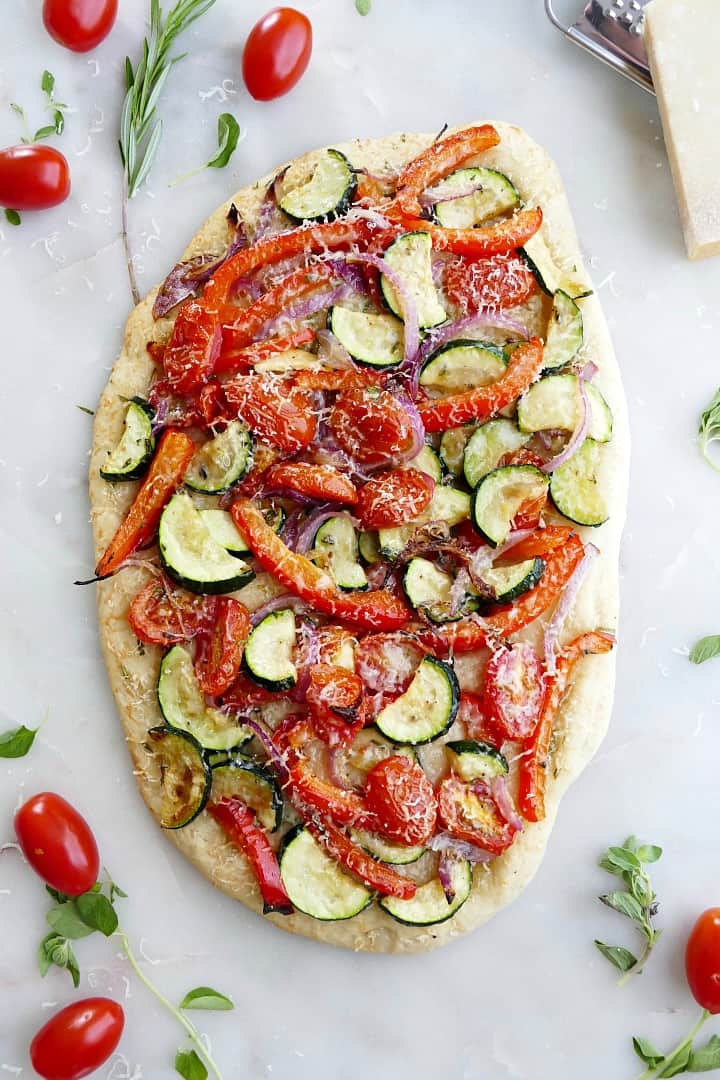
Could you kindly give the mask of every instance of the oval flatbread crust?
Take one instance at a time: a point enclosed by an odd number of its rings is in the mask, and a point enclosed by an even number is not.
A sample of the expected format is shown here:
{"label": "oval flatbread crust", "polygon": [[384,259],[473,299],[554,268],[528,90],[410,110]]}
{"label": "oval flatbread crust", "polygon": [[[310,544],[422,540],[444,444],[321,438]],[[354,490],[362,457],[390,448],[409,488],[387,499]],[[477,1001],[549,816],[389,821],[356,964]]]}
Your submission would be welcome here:
{"label": "oval flatbread crust", "polygon": [[[287,931],[357,950],[400,953],[429,950],[475,929],[518,896],[532,878],[541,861],[562,795],[591,759],[606,732],[613,698],[615,660],[613,654],[586,657],[577,667],[572,688],[558,713],[547,793],[547,819],[540,824],[528,824],[508,851],[486,867],[476,867],[471,897],[451,920],[435,926],[414,928],[396,923],[375,904],[348,922],[320,922],[303,915],[265,916]],[[617,365],[598,298],[593,295],[581,301],[585,331],[584,355],[600,368],[595,383],[614,411],[613,439],[606,449],[603,482],[610,510],[609,521],[598,530],[580,530],[602,550],[577,599],[565,630],[568,639],[586,628],[616,628],[618,609],[618,550],[625,509],[629,462],[629,438],[626,407]],[[145,749],[146,731],[161,721],[155,689],[162,650],[146,646],[140,649],[126,619],[130,601],[147,578],[147,571],[133,565],[98,587],[99,629],[107,669],[142,796],[156,820],[159,816],[160,786],[152,757]],[[99,558],[120,523],[134,495],[136,484],[110,484],[99,477],[100,464],[121,433],[127,399],[145,393],[154,367],[146,350],[147,341],[169,332],[172,319],[152,320],[155,289],[130,314],[121,352],[102,395],[95,419],[89,485],[96,554]],[[568,202],[556,167],[545,151],[517,127],[497,122],[501,144],[481,156],[483,164],[509,173],[525,202],[543,207],[542,235],[557,264],[584,277],[583,265]],[[263,906],[254,877],[244,857],[227,842],[219,826],[205,813],[186,828],[166,834],[213,884],[259,913]],[[336,146],[354,165],[378,174],[399,169],[432,141],[432,136],[402,134],[376,140],[360,139]],[[227,241],[226,213],[234,201],[243,220],[254,221],[270,176],[237,193],[204,223],[183,256],[224,251]],[[267,595],[267,582],[261,576],[240,594],[249,607],[257,606]],[[542,629],[536,623],[527,635],[535,639]],[[473,659],[463,657],[457,665],[467,670]]]}

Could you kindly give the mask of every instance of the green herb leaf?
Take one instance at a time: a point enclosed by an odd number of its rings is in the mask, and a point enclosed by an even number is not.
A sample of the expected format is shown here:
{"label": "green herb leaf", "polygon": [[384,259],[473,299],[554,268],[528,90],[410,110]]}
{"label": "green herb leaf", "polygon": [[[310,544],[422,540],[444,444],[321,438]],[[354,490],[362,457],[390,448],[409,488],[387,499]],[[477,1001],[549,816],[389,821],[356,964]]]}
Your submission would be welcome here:
{"label": "green herb leaf", "polygon": [[91,409],[82,405],[76,405],[76,408],[90,416],[94,416],[95,414],[94,410]]}
{"label": "green herb leaf", "polygon": [[673,1077],[686,1071],[689,1063],[692,1051],[692,1047],[690,1043],[686,1043],[667,1059],[662,1070],[658,1075],[663,1080]]}
{"label": "green herb leaf", "polygon": [[60,135],[64,132],[65,120],[63,113],[59,109],[55,109],[53,113],[53,118],[54,130],[57,135]]}
{"label": "green herb leaf", "polygon": [[77,940],[90,935],[94,931],[94,927],[88,925],[80,915],[74,901],[70,900],[56,906],[47,913],[46,918],[48,923],[55,933],[71,940]]}
{"label": "green herb leaf", "polygon": [[6,732],[0,733],[0,758],[17,758],[24,757],[32,747],[38,729],[29,729],[24,726]]}
{"label": "green herb leaf", "polygon": [[637,964],[637,958],[625,948],[618,946],[610,946],[596,939],[594,943],[598,949],[606,959],[622,972],[627,972]]}
{"label": "green herb leaf", "polygon": [[56,127],[53,125],[48,125],[38,129],[34,134],[32,138],[32,142],[37,142],[56,134]]}
{"label": "green herb leaf", "polygon": [[186,1080],[207,1080],[208,1074],[207,1069],[195,1050],[183,1050],[181,1049],[177,1051],[174,1065],[178,1074]]}
{"label": "green herb leaf", "polygon": [[695,664],[701,664],[710,659],[717,657],[720,653],[720,635],[709,635],[701,639],[694,645],[689,654],[689,660]]}
{"label": "green herb leaf", "polygon": [[720,1036],[714,1034],[704,1046],[692,1051],[687,1071],[691,1073],[705,1072],[720,1068]]}
{"label": "green herb leaf", "polygon": [[180,1004],[180,1009],[195,1009],[224,1011],[234,1009],[234,1004],[228,997],[209,987],[202,986],[189,991],[185,996]]}
{"label": "green herb leaf", "polygon": [[25,111],[22,106],[15,102],[10,102],[10,107],[13,112],[17,115],[25,122]]}
{"label": "green herb leaf", "polygon": [[19,226],[21,223],[21,216],[17,210],[5,208],[4,213],[8,223],[14,226]]}
{"label": "green herb leaf", "polygon": [[84,923],[91,928],[99,931],[107,937],[111,936],[118,927],[118,917],[109,899],[101,893],[87,892],[77,898],[75,902],[77,911]]}
{"label": "green herb leaf", "polygon": [[41,88],[47,95],[52,96],[55,85],[55,78],[53,74],[46,69],[43,73],[41,81]]}
{"label": "green herb leaf", "polygon": [[72,978],[73,984],[76,988],[79,986],[80,978],[79,966],[70,942],[62,935],[51,933],[44,938],[40,944],[38,951],[38,963],[41,976],[45,976],[52,965],[68,970]]}
{"label": "green herb leaf", "polygon": [[357,11],[361,16],[365,16],[369,14],[371,9],[371,0],[355,0],[355,6]]}
{"label": "green herb leaf", "polygon": [[69,896],[56,890],[47,884],[45,887],[48,893],[58,904],[62,904],[72,899]]}
{"label": "green herb leaf", "polygon": [[720,463],[714,461],[709,452],[710,445],[720,437],[720,388],[715,394],[708,407],[701,415],[698,431],[698,442],[702,453],[706,460],[716,471],[720,471]]}
{"label": "green herb leaf", "polygon": [[641,1037],[633,1037],[632,1041],[635,1052],[640,1059],[646,1064],[652,1068],[656,1068],[664,1059],[664,1054],[660,1051],[651,1043],[647,1040]]}
{"label": "green herb leaf", "polygon": [[214,158],[207,162],[207,168],[223,168],[227,165],[237,146],[240,135],[240,125],[234,116],[229,113],[223,113],[218,118],[218,152]]}
{"label": "green herb leaf", "polygon": [[621,891],[617,891],[600,896],[599,898],[605,905],[635,921],[641,922],[643,919],[643,912],[639,902],[634,896],[627,892]]}
{"label": "green herb leaf", "polygon": [[610,847],[607,852],[606,858],[615,865],[619,867],[623,870],[639,870],[641,866],[640,862],[635,854],[627,848],[621,847]]}
{"label": "green herb leaf", "polygon": [[658,861],[661,857],[663,852],[661,847],[654,845],[641,845],[637,850],[637,856],[643,864],[650,864]]}

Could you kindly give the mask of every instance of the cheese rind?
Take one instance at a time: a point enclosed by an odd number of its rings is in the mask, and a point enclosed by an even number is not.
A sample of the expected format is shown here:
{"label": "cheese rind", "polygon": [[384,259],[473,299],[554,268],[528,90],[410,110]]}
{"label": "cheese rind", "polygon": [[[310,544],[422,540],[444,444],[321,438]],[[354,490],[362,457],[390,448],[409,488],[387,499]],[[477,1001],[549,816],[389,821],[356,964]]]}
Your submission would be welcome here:
{"label": "cheese rind", "polygon": [[664,135],[677,195],[687,252],[690,259],[699,259],[720,253],[720,68],[718,53],[720,42],[720,6],[717,0],[654,0],[646,9],[645,36],[652,75],[660,110]]}

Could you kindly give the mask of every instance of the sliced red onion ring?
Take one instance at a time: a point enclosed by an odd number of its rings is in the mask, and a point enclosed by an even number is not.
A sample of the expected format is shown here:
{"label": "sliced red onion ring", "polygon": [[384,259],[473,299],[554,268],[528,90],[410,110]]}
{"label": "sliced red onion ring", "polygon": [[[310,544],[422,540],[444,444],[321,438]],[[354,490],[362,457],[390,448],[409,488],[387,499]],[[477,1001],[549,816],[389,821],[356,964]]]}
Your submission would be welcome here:
{"label": "sliced red onion ring", "polygon": [[460,840],[447,833],[438,833],[426,844],[427,848],[441,855],[445,853],[467,860],[474,864],[485,864],[491,862],[495,856],[481,848],[466,841]]}
{"label": "sliced red onion ring", "polygon": [[352,287],[344,283],[329,291],[319,288],[317,292],[308,298],[285,310],[265,324],[262,333],[262,339],[275,335],[279,326],[288,321],[306,319],[342,300],[347,298],[352,292]]}
{"label": "sliced red onion ring", "polygon": [[454,866],[457,861],[456,857],[448,851],[444,851],[440,855],[438,866],[438,876],[448,904],[452,904],[455,898],[456,892],[453,884],[452,873]]}
{"label": "sliced red onion ring", "polygon": [[356,528],[360,523],[348,513],[338,513],[337,509],[326,504],[309,515],[299,531],[294,550],[299,554],[303,554],[311,549],[315,535],[320,526],[331,517],[346,517]]}
{"label": "sliced red onion ring", "polygon": [[298,676],[296,684],[288,693],[288,697],[293,701],[301,703],[305,702],[312,669],[317,665],[319,657],[319,643],[317,630],[313,623],[306,620],[300,626],[299,634],[302,641],[298,651],[301,655],[298,664]]}
{"label": "sliced red onion ring", "polygon": [[318,343],[318,358],[323,364],[336,370],[356,370],[355,362],[348,351],[330,330],[324,329],[318,331],[316,335]]}
{"label": "sliced red onion ring", "polygon": [[518,832],[523,831],[523,823],[515,807],[508,790],[505,777],[501,776],[495,776],[491,782],[490,788],[498,810],[508,825]]}
{"label": "sliced red onion ring", "polygon": [[546,669],[551,676],[555,672],[559,638],[562,627],[572,607],[577,594],[592,563],[601,552],[593,543],[586,544],[584,555],[566,585],[560,600],[554,613],[544,632],[544,645]]}
{"label": "sliced red onion ring", "polygon": [[289,593],[284,593],[268,601],[255,611],[251,613],[250,620],[252,626],[256,626],[260,622],[269,614],[277,610],[291,608],[297,612],[303,612],[305,609],[305,603],[298,597]]}
{"label": "sliced red onion ring", "polygon": [[410,365],[420,346],[419,325],[417,306],[414,298],[410,292],[405,281],[397,271],[390,267],[382,257],[365,253],[354,253],[344,257],[350,262],[359,262],[375,267],[387,278],[394,290],[402,313],[404,325],[404,356],[405,364]]}
{"label": "sliced red onion ring", "polygon": [[176,265],[160,286],[153,307],[153,317],[157,319],[165,315],[180,302],[193,294],[198,287],[203,284],[230,258],[240,250],[248,246],[249,242],[244,225],[233,203],[227,217],[229,225],[234,229],[234,237],[224,253],[219,256],[203,254]]}
{"label": "sliced red onion ring", "polygon": [[284,756],[278,749],[274,742],[268,729],[258,720],[251,716],[238,716],[239,721],[247,725],[254,733],[262,744],[282,788],[288,787],[291,783],[291,776]]}
{"label": "sliced red onion ring", "polygon": [[461,188],[451,191],[447,188],[436,186],[428,188],[420,195],[420,202],[423,207],[428,208],[436,204],[472,195],[482,188],[482,182],[478,179],[474,181],[469,181]]}
{"label": "sliced red onion ring", "polygon": [[586,384],[595,374],[597,367],[592,363],[587,363],[578,373],[578,386],[581,408],[580,419],[567,444],[560,453],[548,461],[542,466],[542,470],[549,473],[563,465],[574,456],[587,437],[591,416],[591,408]]}
{"label": "sliced red onion ring", "polygon": [[495,549],[488,547],[479,548],[471,554],[468,563],[468,568],[474,583],[480,578],[482,573],[489,568],[501,557],[522,541],[532,534],[533,530],[529,529],[519,529],[512,532],[504,543]]}
{"label": "sliced red onion ring", "polygon": [[422,419],[415,402],[407,394],[395,393],[395,400],[400,404],[407,414],[411,422],[413,439],[413,443],[407,451],[392,458],[390,462],[383,464],[383,468],[404,464],[416,457],[423,448],[425,440],[425,431]]}

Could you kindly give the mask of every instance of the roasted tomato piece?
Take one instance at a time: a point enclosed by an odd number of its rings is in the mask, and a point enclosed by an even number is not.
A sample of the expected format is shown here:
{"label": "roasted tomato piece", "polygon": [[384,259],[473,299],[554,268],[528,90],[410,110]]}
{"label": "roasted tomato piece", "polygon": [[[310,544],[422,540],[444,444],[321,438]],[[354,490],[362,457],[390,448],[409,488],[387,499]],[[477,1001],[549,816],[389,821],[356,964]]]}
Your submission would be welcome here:
{"label": "roasted tomato piece", "polygon": [[409,686],[426,651],[411,635],[401,632],[368,634],[359,642],[356,652],[356,668],[363,682],[368,690],[394,696],[402,694]]}
{"label": "roasted tomato piece", "polygon": [[410,846],[425,844],[434,833],[437,819],[437,803],[432,786],[419,764],[402,755],[395,755],[378,762],[368,773],[365,786],[365,796],[369,807],[377,817],[379,831],[393,841]]}
{"label": "roasted tomato piece", "polygon": [[537,290],[537,282],[527,263],[515,253],[515,252],[474,261],[458,258],[447,267],[444,278],[445,288],[450,299],[464,311],[475,312],[482,308],[503,309],[525,303]]}
{"label": "roasted tomato piece", "polygon": [[202,692],[209,695],[222,695],[232,686],[239,672],[243,648],[250,630],[250,618],[248,610],[243,604],[231,597],[219,596],[217,600],[214,624],[210,630],[200,634],[197,641],[195,659],[195,671]]}
{"label": "roasted tomato piece", "polygon": [[488,662],[485,675],[484,696],[484,710],[486,715],[508,739],[525,739],[532,735],[540,715],[545,695],[545,682],[542,664],[533,646],[526,642],[518,642],[507,648],[497,648]]}
{"label": "roasted tomato piece", "polygon": [[424,472],[411,468],[393,470],[371,479],[360,490],[358,502],[358,515],[364,529],[384,529],[403,524],[416,517],[425,510],[431,501],[435,486],[434,480]]}
{"label": "roasted tomato piece", "polygon": [[217,598],[213,596],[203,596],[192,594],[181,588],[162,575],[151,579],[135,597],[130,605],[128,620],[135,636],[144,643],[168,647],[174,644],[190,640],[199,634],[209,631],[215,619]]}
{"label": "roasted tomato piece", "polygon": [[499,855],[509,847],[518,831],[516,826],[509,823],[501,813],[496,801],[487,785],[480,782],[466,783],[453,775],[442,780],[438,790],[438,813],[440,820],[449,833],[456,838],[473,844],[495,855]]}
{"label": "roasted tomato piece", "polygon": [[312,392],[294,386],[286,379],[268,380],[266,376],[253,374],[235,379],[225,384],[226,397],[236,416],[244,421],[258,438],[263,439],[287,453],[295,453],[312,443],[318,428]]}
{"label": "roasted tomato piece", "polygon": [[311,671],[306,700],[315,729],[322,740],[332,747],[349,745],[364,725],[363,684],[359,677],[353,673],[337,666],[318,664]]}

